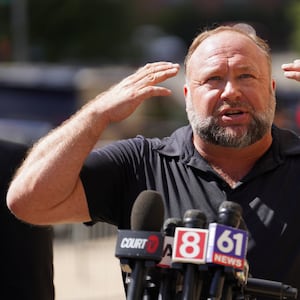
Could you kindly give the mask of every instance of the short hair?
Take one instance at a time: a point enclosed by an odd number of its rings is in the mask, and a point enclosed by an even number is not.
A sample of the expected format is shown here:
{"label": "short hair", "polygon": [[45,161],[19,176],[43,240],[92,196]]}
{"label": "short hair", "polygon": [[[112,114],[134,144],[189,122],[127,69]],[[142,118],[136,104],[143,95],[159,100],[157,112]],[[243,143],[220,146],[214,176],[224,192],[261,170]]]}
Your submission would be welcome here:
{"label": "short hair", "polygon": [[269,67],[271,71],[271,56],[270,52],[271,52],[270,48],[267,42],[258,36],[256,35],[256,31],[251,25],[244,23],[239,23],[232,25],[222,25],[210,30],[206,30],[197,35],[190,46],[184,61],[185,70],[190,59],[192,55],[201,43],[209,37],[219,33],[227,31],[236,32],[245,36],[252,40],[262,51],[265,55],[267,59]]}

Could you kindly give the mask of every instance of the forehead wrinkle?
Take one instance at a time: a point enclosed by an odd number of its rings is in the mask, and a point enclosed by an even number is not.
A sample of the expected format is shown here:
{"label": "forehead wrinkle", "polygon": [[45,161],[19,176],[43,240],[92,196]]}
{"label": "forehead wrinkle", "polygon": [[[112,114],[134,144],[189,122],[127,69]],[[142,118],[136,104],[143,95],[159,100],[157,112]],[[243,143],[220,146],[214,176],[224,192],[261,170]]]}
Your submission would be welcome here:
{"label": "forehead wrinkle", "polygon": [[220,72],[225,72],[230,68],[234,68],[233,71],[241,73],[246,72],[253,73],[260,77],[262,71],[260,68],[260,64],[258,64],[256,60],[249,58],[249,56],[242,54],[238,51],[232,51],[231,53],[220,51],[218,51],[213,53],[209,52],[207,56],[203,55],[195,56],[193,61],[191,58],[191,62],[197,64],[201,65],[201,68],[194,69],[190,67],[189,74],[210,74]]}
{"label": "forehead wrinkle", "polygon": [[[209,37],[202,42],[194,52],[191,57],[189,62],[193,64],[193,62],[198,63],[202,63],[199,65],[203,66],[209,62],[213,62],[214,59],[219,63],[221,59],[227,60],[233,57],[236,57],[242,59],[246,59],[246,64],[248,60],[249,65],[251,65],[251,59],[257,62],[257,60],[262,59],[267,65],[268,63],[264,53],[255,43],[246,37],[238,33],[228,32],[222,32]],[[236,39],[237,35],[242,38]]]}

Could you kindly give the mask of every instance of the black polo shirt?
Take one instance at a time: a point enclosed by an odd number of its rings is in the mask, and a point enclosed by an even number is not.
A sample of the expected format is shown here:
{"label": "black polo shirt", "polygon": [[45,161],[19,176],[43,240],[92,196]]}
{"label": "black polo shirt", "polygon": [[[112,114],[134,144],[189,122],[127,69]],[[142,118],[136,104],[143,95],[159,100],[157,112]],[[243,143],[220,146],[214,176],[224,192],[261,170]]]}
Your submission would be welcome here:
{"label": "black polo shirt", "polygon": [[243,208],[243,217],[249,230],[250,238],[248,250],[248,258],[251,273],[255,277],[285,282],[300,289],[300,203],[299,199],[300,191],[300,140],[294,133],[273,127],[272,131],[273,139],[272,145],[265,155],[258,161],[250,172],[232,189],[207,163],[199,154],[192,144],[192,131],[189,125],[176,130],[170,137],[162,139],[155,138],[149,139],[141,136],[131,139],[116,142],[101,149],[93,151],[87,160],[81,174],[87,197],[91,216],[94,222],[103,221],[115,224],[120,228],[129,228],[131,208],[135,199],[141,191],[149,189],[156,190],[162,194],[165,207],[165,218],[174,217],[182,217],[186,210],[193,208],[202,210],[206,215],[209,222],[214,222],[219,205],[225,200],[238,202]]}

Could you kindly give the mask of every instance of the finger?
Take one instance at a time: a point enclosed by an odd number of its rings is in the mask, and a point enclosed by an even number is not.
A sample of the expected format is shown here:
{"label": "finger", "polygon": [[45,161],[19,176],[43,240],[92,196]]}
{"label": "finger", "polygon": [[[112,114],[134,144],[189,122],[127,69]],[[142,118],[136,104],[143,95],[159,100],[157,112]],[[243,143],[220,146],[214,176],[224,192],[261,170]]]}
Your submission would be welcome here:
{"label": "finger", "polygon": [[282,65],[282,69],[286,71],[300,71],[300,59],[295,59],[293,63],[284,64]]}
{"label": "finger", "polygon": [[180,65],[171,63],[165,62],[161,62],[157,63],[153,63],[145,65],[143,68],[139,69],[137,78],[136,79],[138,82],[139,80],[142,85],[153,85],[157,83],[161,82],[177,74],[179,70],[179,66]]}
{"label": "finger", "polygon": [[141,100],[142,101],[146,99],[149,99],[153,97],[163,97],[168,96],[172,94],[171,90],[164,87],[158,86],[145,86],[145,87],[137,91],[136,94],[137,98]]}
{"label": "finger", "polygon": [[127,88],[132,90],[142,88],[145,86],[153,85],[169,78],[176,75],[179,69],[179,65],[166,62],[160,62],[148,64],[140,68],[134,73],[121,81],[118,86],[122,87]]}
{"label": "finger", "polygon": [[293,79],[299,81],[300,81],[300,71],[285,71],[284,74],[285,77],[289,79]]}

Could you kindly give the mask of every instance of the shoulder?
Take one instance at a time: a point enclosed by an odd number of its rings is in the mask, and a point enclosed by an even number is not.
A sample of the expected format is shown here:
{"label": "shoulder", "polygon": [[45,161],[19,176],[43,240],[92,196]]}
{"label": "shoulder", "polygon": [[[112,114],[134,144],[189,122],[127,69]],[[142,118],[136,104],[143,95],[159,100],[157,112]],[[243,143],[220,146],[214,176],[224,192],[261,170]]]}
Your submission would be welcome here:
{"label": "shoulder", "polygon": [[169,136],[161,138],[154,137],[150,138],[140,135],[130,139],[126,139],[113,142],[102,147],[98,148],[93,151],[94,155],[104,155],[110,158],[118,157],[122,156],[125,157],[129,155],[142,156],[150,152],[173,156],[176,155],[180,155],[185,147],[186,141],[191,141],[192,131],[189,126],[185,126],[177,129]]}
{"label": "shoulder", "polygon": [[191,128],[188,124],[187,126],[181,127],[177,129],[169,136],[162,139],[147,139],[150,144],[153,150],[163,155],[170,156],[183,156],[187,150],[191,148],[192,144],[192,130]]}
{"label": "shoulder", "polygon": [[273,126],[272,130],[273,142],[274,146],[278,147],[282,155],[288,156],[291,155],[300,155],[300,138],[298,134],[291,130],[287,129],[281,129],[275,126]]}

